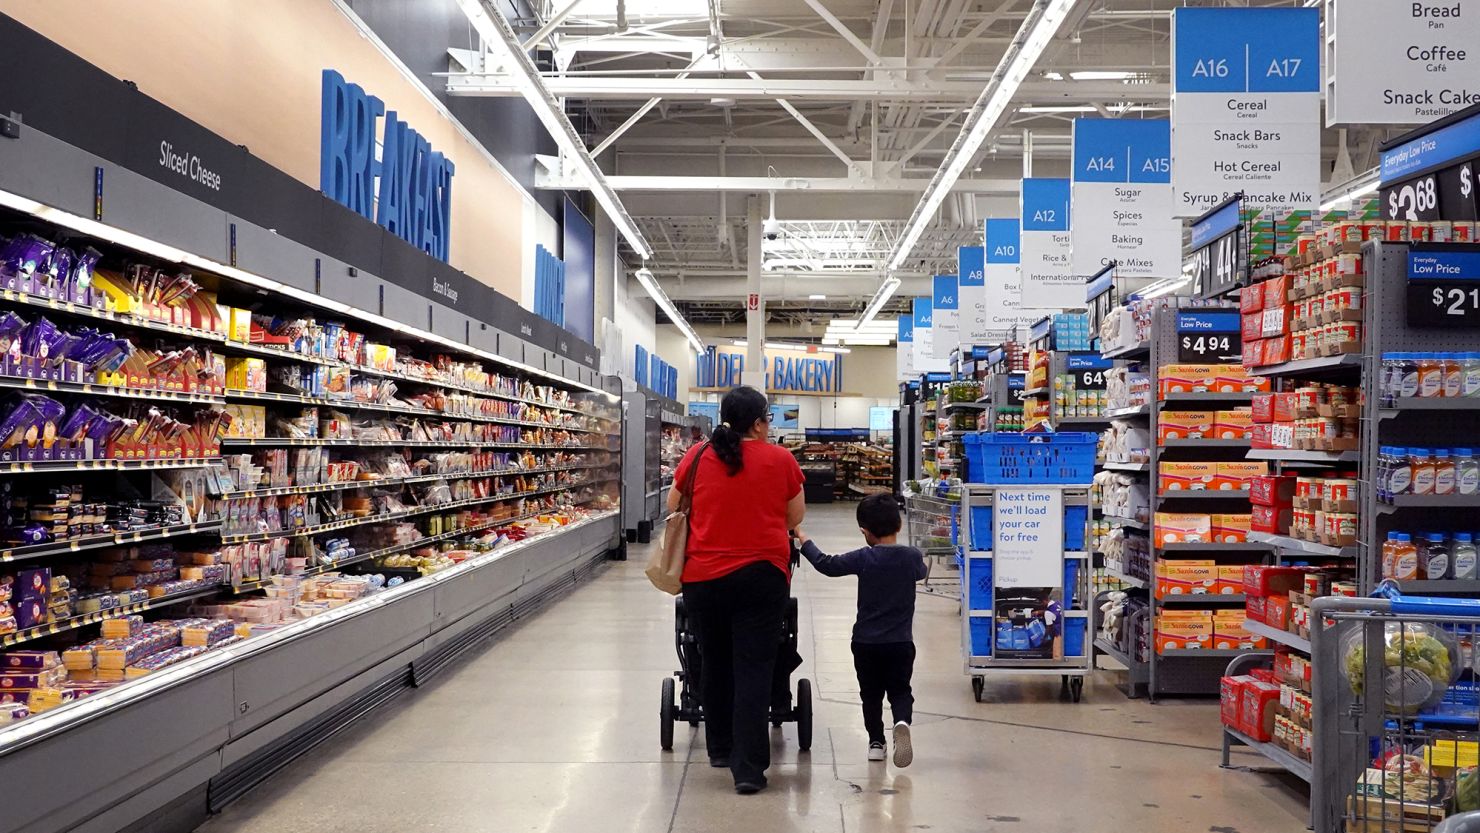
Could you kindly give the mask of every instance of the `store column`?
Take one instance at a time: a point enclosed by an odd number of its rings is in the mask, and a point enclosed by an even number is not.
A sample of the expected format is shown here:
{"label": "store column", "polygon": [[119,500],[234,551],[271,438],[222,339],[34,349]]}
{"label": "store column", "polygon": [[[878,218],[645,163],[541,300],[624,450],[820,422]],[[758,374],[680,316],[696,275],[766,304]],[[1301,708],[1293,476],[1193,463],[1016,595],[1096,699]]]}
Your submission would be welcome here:
{"label": "store column", "polygon": [[750,195],[747,200],[747,265],[746,328],[747,348],[742,383],[765,392],[765,304],[762,292],[763,236],[763,215],[760,195]]}

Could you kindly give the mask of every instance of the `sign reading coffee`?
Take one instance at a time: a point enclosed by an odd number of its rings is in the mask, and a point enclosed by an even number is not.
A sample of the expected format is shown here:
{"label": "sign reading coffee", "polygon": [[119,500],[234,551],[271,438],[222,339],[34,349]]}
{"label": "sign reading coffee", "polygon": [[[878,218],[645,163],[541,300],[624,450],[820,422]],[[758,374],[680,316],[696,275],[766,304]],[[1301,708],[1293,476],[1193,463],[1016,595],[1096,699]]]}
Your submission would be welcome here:
{"label": "sign reading coffee", "polygon": [[[449,258],[451,191],[454,166],[419,133],[357,84],[349,83],[337,72],[327,68],[322,75],[320,187],[324,194],[383,227],[424,252],[445,262]],[[384,115],[380,159],[375,159],[376,133]]]}

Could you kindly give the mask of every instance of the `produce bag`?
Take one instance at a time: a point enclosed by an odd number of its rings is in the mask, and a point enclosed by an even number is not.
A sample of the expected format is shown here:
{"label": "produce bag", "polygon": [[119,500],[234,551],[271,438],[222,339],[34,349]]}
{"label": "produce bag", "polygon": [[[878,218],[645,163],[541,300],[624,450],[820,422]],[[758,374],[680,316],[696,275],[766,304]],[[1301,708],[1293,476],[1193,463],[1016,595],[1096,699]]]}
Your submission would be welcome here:
{"label": "produce bag", "polygon": [[[1438,626],[1424,623],[1386,622],[1383,627],[1384,633],[1381,645],[1384,659],[1383,702],[1389,710],[1404,714],[1411,714],[1438,706],[1448,688],[1458,677],[1461,667],[1458,646],[1453,636]],[[1354,694],[1364,694],[1367,641],[1365,628],[1357,627],[1345,635],[1343,642],[1343,660],[1348,680]]]}

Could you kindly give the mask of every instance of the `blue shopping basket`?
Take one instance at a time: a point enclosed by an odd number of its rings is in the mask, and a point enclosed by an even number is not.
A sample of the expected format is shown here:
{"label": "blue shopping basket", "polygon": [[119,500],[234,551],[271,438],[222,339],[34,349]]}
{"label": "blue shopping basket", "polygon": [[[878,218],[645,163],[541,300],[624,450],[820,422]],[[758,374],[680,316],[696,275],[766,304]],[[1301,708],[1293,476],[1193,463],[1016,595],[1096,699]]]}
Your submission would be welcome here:
{"label": "blue shopping basket", "polygon": [[1038,484],[1089,484],[1093,478],[1095,454],[1098,442],[1097,434],[1081,432],[1035,434],[966,434],[963,438],[969,464],[970,482],[993,485]]}

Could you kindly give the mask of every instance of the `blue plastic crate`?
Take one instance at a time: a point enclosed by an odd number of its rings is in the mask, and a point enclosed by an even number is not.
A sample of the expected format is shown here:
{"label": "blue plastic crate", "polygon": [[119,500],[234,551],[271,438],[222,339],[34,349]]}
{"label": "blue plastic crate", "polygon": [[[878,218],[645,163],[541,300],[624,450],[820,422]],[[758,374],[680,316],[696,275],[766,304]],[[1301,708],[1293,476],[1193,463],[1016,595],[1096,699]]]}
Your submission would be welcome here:
{"label": "blue plastic crate", "polygon": [[1094,461],[1098,438],[1096,434],[1081,432],[1063,432],[1038,434],[967,434],[963,437],[966,454],[970,462],[970,482],[1001,485],[1030,484],[1088,484],[1093,478]]}
{"label": "blue plastic crate", "polygon": [[993,605],[993,563],[991,558],[974,557],[970,559],[969,584],[966,589],[969,609],[976,610],[991,610]]}
{"label": "blue plastic crate", "polygon": [[1085,652],[1087,621],[1084,617],[1066,618],[1064,630],[1064,656],[1069,657],[1083,657]]}
{"label": "blue plastic crate", "polygon": [[1065,563],[1064,582],[1064,593],[1065,607],[1069,607],[1075,602],[1074,595],[1078,589],[1078,579],[1080,564],[1079,559],[1067,559]]}
{"label": "blue plastic crate", "polygon": [[993,507],[989,505],[972,505],[971,510],[971,542],[973,550],[984,551],[992,550],[994,541],[993,530]]}
{"label": "blue plastic crate", "polygon": [[971,652],[973,656],[990,656],[992,649],[992,640],[993,618],[985,616],[975,616],[969,618],[969,629],[971,641]]}
{"label": "blue plastic crate", "polygon": [[1088,516],[1088,507],[1084,505],[1072,505],[1064,507],[1064,517],[1063,521],[1064,535],[1064,550],[1069,551],[1083,551],[1085,547],[1085,535]]}

